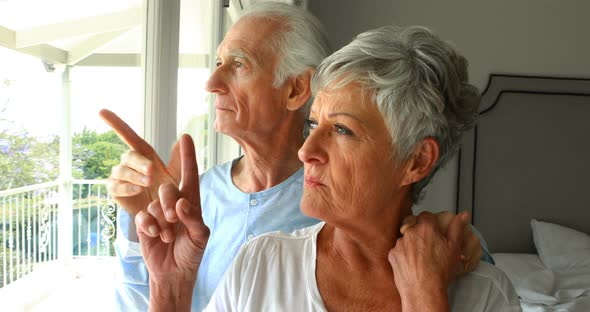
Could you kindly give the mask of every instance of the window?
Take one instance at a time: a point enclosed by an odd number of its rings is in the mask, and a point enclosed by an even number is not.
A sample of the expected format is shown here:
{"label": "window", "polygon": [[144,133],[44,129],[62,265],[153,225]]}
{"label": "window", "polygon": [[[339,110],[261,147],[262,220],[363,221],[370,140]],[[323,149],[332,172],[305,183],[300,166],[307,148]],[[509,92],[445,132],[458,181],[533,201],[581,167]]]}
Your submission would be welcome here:
{"label": "window", "polygon": [[[180,133],[189,133],[195,138],[200,172],[219,162],[216,134],[212,130],[211,97],[203,90],[214,60],[212,56],[219,40],[218,26],[222,1],[198,0],[113,0],[91,1],[59,0],[30,3],[14,0],[0,0],[0,171],[4,169],[0,183],[0,249],[0,297],[13,298],[3,302],[3,306],[21,310],[31,302],[41,302],[34,308],[42,310],[61,310],[63,302],[59,293],[67,293],[72,306],[86,307],[97,297],[112,298],[112,266],[115,206],[106,193],[104,180],[126,147],[98,117],[97,113],[102,107],[114,111],[152,144],[165,160],[172,144]],[[97,280],[92,291],[77,282],[59,283],[76,289],[56,289],[54,284],[35,279],[42,275],[40,267],[54,268],[61,260],[73,260],[77,265],[74,270],[82,278],[89,276]],[[23,279],[18,285],[38,285],[35,289],[23,286],[26,296],[1,296],[7,285]],[[61,271],[50,269],[50,278],[62,281]],[[109,300],[103,300],[103,310],[112,310]],[[20,298],[28,298],[29,302],[22,302]]]}
{"label": "window", "polygon": [[213,35],[214,2],[206,0],[181,0],[179,51],[178,88],[177,99],[177,125],[176,130],[178,135],[185,133],[192,135],[195,145],[197,158],[200,172],[204,171],[215,164],[212,158],[211,142],[214,138],[211,123],[210,96],[205,90],[205,84],[211,72],[212,58],[210,54],[216,47],[212,46]]}
{"label": "window", "polygon": [[[47,2],[0,1],[0,176],[0,291],[4,309],[22,310],[36,301],[35,310],[62,310],[64,301],[59,299],[62,293],[69,293],[74,300],[67,301],[82,308],[91,304],[96,295],[108,297],[112,292],[113,271],[109,261],[98,261],[113,257],[114,221],[115,206],[107,197],[104,178],[110,173],[110,166],[119,161],[119,156],[126,148],[98,118],[97,111],[104,106],[117,112],[141,133],[143,128],[144,71],[142,67],[146,3],[142,0],[93,1],[89,2],[59,0]],[[94,290],[62,274],[69,271],[87,279],[93,272],[104,272],[92,277]],[[78,265],[62,271],[60,264],[70,263]],[[106,299],[104,309],[112,311]],[[64,281],[56,286],[55,280]]]}

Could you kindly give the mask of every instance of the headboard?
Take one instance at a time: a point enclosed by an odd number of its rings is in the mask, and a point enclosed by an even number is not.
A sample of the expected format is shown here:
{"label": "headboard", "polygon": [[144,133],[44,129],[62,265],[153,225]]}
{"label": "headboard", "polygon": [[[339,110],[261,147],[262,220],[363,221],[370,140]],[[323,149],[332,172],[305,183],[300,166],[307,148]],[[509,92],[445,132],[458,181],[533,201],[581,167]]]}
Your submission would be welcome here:
{"label": "headboard", "polygon": [[458,158],[459,170],[457,184],[457,211],[471,211],[472,223],[484,236],[491,252],[536,253],[529,224],[532,218],[561,224],[590,234],[590,79],[577,79],[492,75],[482,98],[479,121],[476,127],[464,135]]}

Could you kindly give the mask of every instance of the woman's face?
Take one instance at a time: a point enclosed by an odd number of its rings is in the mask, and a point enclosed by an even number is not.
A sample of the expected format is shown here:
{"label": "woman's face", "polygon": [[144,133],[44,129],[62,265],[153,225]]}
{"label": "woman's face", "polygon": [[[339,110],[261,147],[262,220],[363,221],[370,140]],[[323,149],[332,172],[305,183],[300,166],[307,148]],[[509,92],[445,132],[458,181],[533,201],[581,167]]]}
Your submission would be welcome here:
{"label": "woman's face", "polygon": [[311,109],[310,116],[306,126],[311,132],[297,155],[304,162],[305,174],[304,190],[301,203],[302,211],[307,215],[335,224],[355,224],[371,223],[394,213],[392,207],[399,201],[401,186],[401,170],[392,156],[392,143],[384,121],[376,106],[370,101],[370,94],[357,85],[350,84],[342,88],[318,92]]}

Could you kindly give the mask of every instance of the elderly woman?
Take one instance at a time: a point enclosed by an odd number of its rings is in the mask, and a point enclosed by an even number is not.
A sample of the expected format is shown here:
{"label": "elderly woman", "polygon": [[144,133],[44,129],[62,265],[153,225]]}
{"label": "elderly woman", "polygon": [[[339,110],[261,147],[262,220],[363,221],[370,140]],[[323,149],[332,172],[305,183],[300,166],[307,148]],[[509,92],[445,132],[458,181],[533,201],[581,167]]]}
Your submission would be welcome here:
{"label": "elderly woman", "polygon": [[[299,158],[304,162],[305,182],[301,208],[306,215],[322,220],[319,224],[289,234],[273,233],[262,236],[243,245],[205,311],[429,311],[520,311],[519,302],[507,278],[492,266],[482,262],[475,271],[451,282],[458,263],[461,238],[466,216],[461,214],[453,219],[446,234],[440,233],[431,214],[419,216],[415,224],[400,231],[401,221],[411,214],[411,207],[435,172],[453,154],[462,132],[474,125],[479,98],[476,89],[467,82],[467,66],[464,58],[425,28],[417,27],[400,28],[388,27],[362,33],[354,41],[323,61],[314,75],[312,85],[316,96],[307,125],[308,137],[299,151]],[[161,189],[160,200],[150,204],[149,213],[139,213],[136,222],[146,264],[150,273],[150,309],[154,311],[178,311],[190,309],[190,296],[209,233],[200,216],[198,185],[192,141],[186,136],[181,139],[183,181],[181,190],[169,184]],[[154,229],[162,218],[162,207],[175,207],[180,221],[176,223],[176,240],[174,244],[163,243]]]}

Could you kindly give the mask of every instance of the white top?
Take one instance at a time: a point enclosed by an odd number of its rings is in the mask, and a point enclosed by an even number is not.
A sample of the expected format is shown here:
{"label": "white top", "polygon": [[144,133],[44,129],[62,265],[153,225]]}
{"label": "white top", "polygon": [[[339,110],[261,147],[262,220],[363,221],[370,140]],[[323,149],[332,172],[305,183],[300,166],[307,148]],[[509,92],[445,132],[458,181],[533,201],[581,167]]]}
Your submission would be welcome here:
{"label": "white top", "polygon": [[[322,223],[287,234],[279,232],[268,233],[249,242],[242,247],[215,292],[205,311],[326,311],[317,286],[315,275],[316,265],[317,235],[325,223]],[[507,277],[497,268],[487,263],[481,262],[477,269],[456,281],[449,288],[449,298],[452,311],[521,311],[517,295]]]}

